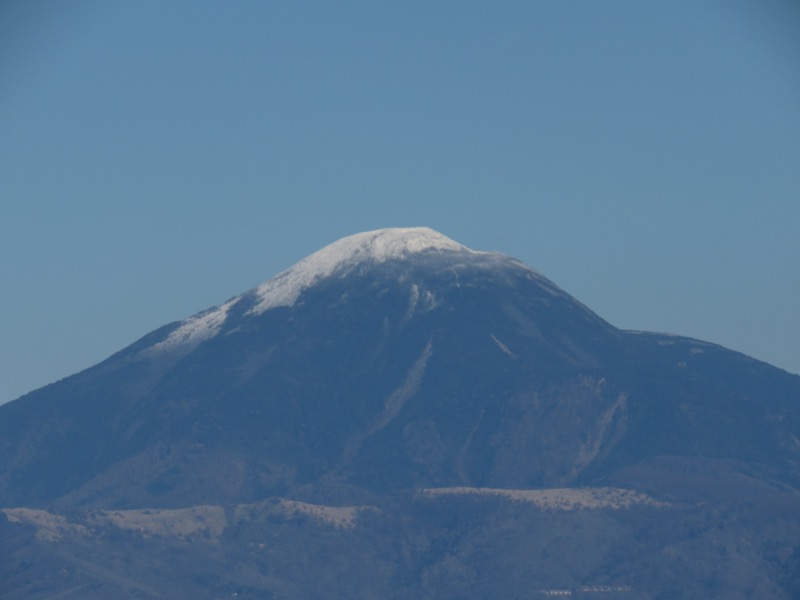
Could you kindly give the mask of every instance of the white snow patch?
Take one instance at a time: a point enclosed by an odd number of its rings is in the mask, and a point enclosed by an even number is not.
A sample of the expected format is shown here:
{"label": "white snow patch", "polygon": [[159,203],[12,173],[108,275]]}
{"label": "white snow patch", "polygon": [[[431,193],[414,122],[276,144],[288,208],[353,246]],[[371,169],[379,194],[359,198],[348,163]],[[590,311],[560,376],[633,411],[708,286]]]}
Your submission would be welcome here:
{"label": "white snow patch", "polygon": [[500,341],[495,335],[491,334],[492,339],[500,349],[503,352],[509,356],[513,359],[517,358],[515,354],[509,349],[507,345]]}
{"label": "white snow patch", "polygon": [[421,313],[424,313],[432,310],[436,308],[440,305],[440,302],[436,296],[431,290],[426,290],[422,296],[421,301],[419,304],[419,309]]}
{"label": "white snow patch", "polygon": [[405,321],[411,320],[415,313],[424,313],[434,309],[439,305],[439,303],[434,293],[429,290],[425,290],[421,292],[418,284],[412,284],[409,294],[409,305],[406,311],[405,317]]}
{"label": "white snow patch", "polygon": [[272,308],[294,305],[301,293],[325,278],[347,271],[357,264],[367,261],[380,263],[395,259],[403,259],[416,253],[453,251],[480,254],[429,228],[428,227],[383,229],[358,234],[336,241],[302,260],[289,269],[256,288],[257,302],[248,314],[260,314]]}
{"label": "white snow patch", "polygon": [[657,336],[661,336],[671,338],[678,338],[685,337],[678,334],[656,331],[644,330],[624,329],[620,330],[626,333],[636,335]]}
{"label": "white snow patch", "polygon": [[230,309],[240,298],[236,297],[221,306],[193,316],[186,320],[176,329],[170,333],[166,339],[156,344],[145,351],[147,354],[166,352],[179,348],[190,349],[215,336],[223,325]]}
{"label": "white snow patch", "polygon": [[409,306],[406,312],[406,320],[410,319],[413,315],[415,309],[419,300],[420,293],[419,292],[419,288],[417,284],[413,284],[411,287]]}

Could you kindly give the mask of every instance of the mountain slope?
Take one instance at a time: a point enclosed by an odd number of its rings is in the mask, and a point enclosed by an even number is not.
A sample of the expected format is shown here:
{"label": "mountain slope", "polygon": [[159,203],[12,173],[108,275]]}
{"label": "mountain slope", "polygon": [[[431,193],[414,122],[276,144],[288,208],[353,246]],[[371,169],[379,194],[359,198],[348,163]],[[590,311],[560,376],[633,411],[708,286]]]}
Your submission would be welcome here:
{"label": "mountain slope", "polygon": [[[37,544],[77,544],[95,553],[102,536],[118,539],[117,522],[98,520],[96,511],[138,511],[214,506],[225,515],[214,535],[223,541],[239,535],[231,508],[270,502],[299,502],[322,507],[373,506],[352,522],[368,524],[363,556],[388,543],[374,593],[399,577],[410,597],[422,590],[441,598],[459,570],[445,560],[449,552],[483,590],[489,573],[477,568],[475,546],[494,538],[491,527],[543,528],[557,538],[579,526],[589,528],[572,541],[583,548],[606,528],[615,541],[590,560],[571,559],[572,545],[538,552],[572,590],[593,583],[637,579],[616,567],[623,556],[651,574],[639,597],[657,596],[657,559],[635,559],[635,547],[659,554],[678,543],[710,566],[719,540],[752,533],[752,522],[766,523],[764,531],[791,530],[788,524],[800,514],[800,378],[716,345],[692,339],[616,329],[532,268],[502,254],[473,251],[427,228],[370,231],[335,242],[265,283],[217,307],[155,331],[96,366],[0,407],[0,505],[7,507],[5,530],[47,536],[30,514],[72,523],[60,541],[38,539]],[[784,535],[770,551],[766,540],[752,538],[759,550],[737,551],[762,589],[787,591],[796,583],[777,575],[800,548]],[[629,505],[613,518],[608,505],[582,505],[570,517],[549,514],[561,505],[537,505],[518,517],[513,503],[525,498],[604,498],[610,488],[648,501]],[[646,530],[668,513],[677,530],[647,538]],[[262,582],[252,588],[276,594],[299,584],[294,578],[279,585]],[[710,532],[721,522],[735,532],[721,537]],[[122,552],[142,544],[125,533]],[[536,568],[542,589],[557,585]],[[347,542],[341,531],[331,538],[331,549]],[[298,541],[318,526],[302,522]],[[12,550],[25,563],[27,545]],[[666,557],[674,572],[690,572]],[[555,565],[574,564],[573,576]],[[692,584],[708,592],[698,573]],[[428,510],[443,519],[434,525]],[[422,498],[418,490],[438,490]],[[506,569],[517,560],[508,554]]]}
{"label": "mountain slope", "polygon": [[611,468],[629,467],[648,458],[685,455],[762,464],[765,475],[797,485],[798,378],[712,345],[686,339],[618,331],[536,272],[514,260],[494,253],[474,252],[428,229],[374,231],[338,241],[259,287],[198,316],[154,332],[101,364],[4,407],[0,490],[13,503],[31,505],[184,505],[191,502],[250,501],[303,486],[355,486],[370,490],[451,485],[510,487],[562,486],[606,476]]}

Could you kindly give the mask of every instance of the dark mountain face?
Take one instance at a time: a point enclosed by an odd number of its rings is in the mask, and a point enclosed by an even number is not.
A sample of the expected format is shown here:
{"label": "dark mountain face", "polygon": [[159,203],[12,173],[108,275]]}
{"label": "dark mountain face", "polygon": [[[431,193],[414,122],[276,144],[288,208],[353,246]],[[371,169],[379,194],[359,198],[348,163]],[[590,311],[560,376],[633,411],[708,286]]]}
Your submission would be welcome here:
{"label": "dark mountain face", "polygon": [[[200,505],[243,506],[279,497],[321,505],[373,504],[421,489],[463,490],[624,489],[646,494],[652,504],[727,501],[731,498],[778,498],[795,517],[800,468],[800,378],[712,344],[686,338],[617,330],[535,271],[500,254],[473,252],[428,229],[374,231],[338,241],[263,285],[205,313],[155,331],[99,365],[0,407],[0,504],[62,511],[158,508],[178,510]],[[452,535],[463,535],[461,524],[453,526]]]}

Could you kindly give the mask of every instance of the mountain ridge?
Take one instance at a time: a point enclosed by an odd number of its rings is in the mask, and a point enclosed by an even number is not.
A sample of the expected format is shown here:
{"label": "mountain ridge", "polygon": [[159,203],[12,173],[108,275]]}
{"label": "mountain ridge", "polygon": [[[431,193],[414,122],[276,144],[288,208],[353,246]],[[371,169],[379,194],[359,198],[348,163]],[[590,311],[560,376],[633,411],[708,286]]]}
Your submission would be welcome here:
{"label": "mountain ridge", "polygon": [[192,347],[217,334],[233,306],[243,302],[249,304],[246,315],[257,316],[273,308],[292,307],[303,293],[335,276],[343,277],[355,270],[379,266],[393,262],[399,263],[450,257],[449,266],[469,264],[474,267],[494,268],[503,263],[526,270],[549,285],[554,292],[565,293],[534,269],[517,260],[496,252],[475,251],[427,227],[387,228],[357,234],[340,239],[315,252],[261,284],[242,294],[235,296],[221,305],[207,309],[179,322],[179,326],[165,339],[155,345],[153,351],[165,350],[184,345]]}

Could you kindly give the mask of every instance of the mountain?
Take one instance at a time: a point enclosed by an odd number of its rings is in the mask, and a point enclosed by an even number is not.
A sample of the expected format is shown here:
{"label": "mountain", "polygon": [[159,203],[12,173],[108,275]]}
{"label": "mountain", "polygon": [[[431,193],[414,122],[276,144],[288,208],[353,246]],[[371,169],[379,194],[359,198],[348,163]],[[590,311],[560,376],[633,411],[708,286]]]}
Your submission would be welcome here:
{"label": "mountain", "polygon": [[[184,321],[160,328],[97,365],[0,407],[0,554],[11,558],[0,565],[1,597],[225,597],[536,597],[553,593],[605,597],[796,597],[800,589],[800,377],[713,344],[689,338],[616,329],[531,267],[499,253],[474,251],[428,228],[369,231],[334,242],[258,287]],[[171,566],[167,571],[153,567],[158,556]]]}

